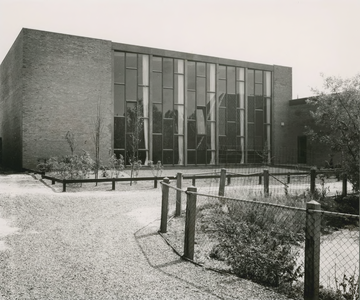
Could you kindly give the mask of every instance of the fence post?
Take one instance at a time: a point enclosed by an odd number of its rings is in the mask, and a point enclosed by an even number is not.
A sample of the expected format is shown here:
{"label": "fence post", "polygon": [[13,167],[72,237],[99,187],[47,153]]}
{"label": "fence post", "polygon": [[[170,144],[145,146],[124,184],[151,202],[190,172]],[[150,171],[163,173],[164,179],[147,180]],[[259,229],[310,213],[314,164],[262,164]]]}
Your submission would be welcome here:
{"label": "fence post", "polygon": [[304,300],[317,300],[319,297],[319,293],[320,251],[320,240],[321,218],[321,212],[316,212],[313,210],[320,211],[322,206],[316,201],[312,200],[306,204],[306,225],[305,248],[305,273],[304,296]]}
{"label": "fence post", "polygon": [[[177,190],[176,193],[176,207],[175,216],[180,216],[181,213],[182,193],[180,190]],[[182,189],[182,186],[183,176],[181,172],[178,172],[176,178],[177,176],[177,187],[178,189]]]}
{"label": "fence post", "polygon": [[268,197],[269,195],[269,171],[268,169],[264,169],[263,171],[264,181],[264,193],[265,197]]}
{"label": "fence post", "polygon": [[192,193],[188,193],[188,192],[192,192],[196,193],[198,188],[194,187],[188,187],[187,190],[187,196],[186,213],[185,228],[184,251],[184,257],[193,261],[194,255],[195,230],[196,214],[196,205],[197,195]]}
{"label": "fence post", "polygon": [[290,173],[288,173],[287,176],[287,184],[290,184]]}
{"label": "fence post", "polygon": [[156,177],[154,179],[154,188],[157,188],[158,181]]}
{"label": "fence post", "polygon": [[162,198],[161,217],[160,232],[162,233],[166,233],[167,231],[168,208],[169,188],[167,184],[171,183],[170,182],[169,178],[164,178],[162,182],[166,184],[162,184]]}
{"label": "fence post", "polygon": [[55,180],[52,179],[52,185],[55,185]]}
{"label": "fence post", "polygon": [[259,178],[259,185],[263,184],[262,183],[262,175],[260,173]]}
{"label": "fence post", "polygon": [[345,173],[343,174],[342,183],[342,196],[347,196],[347,174]]}
{"label": "fence post", "polygon": [[192,178],[192,186],[196,186],[196,177],[195,174]]}
{"label": "fence post", "polygon": [[227,185],[230,185],[231,183],[231,177],[229,174],[227,177]]}
{"label": "fence post", "polygon": [[224,196],[225,192],[226,173],[226,169],[224,167],[222,170],[221,168],[220,182],[219,187],[219,191],[218,195],[220,196]]}
{"label": "fence post", "polygon": [[312,168],[310,172],[310,191],[311,195],[314,195],[315,191],[315,185],[316,173],[316,169],[314,168]]}
{"label": "fence post", "polygon": [[67,180],[63,179],[63,192],[66,192],[66,181]]}
{"label": "fence post", "polygon": [[115,190],[115,178],[112,178],[112,190]]}

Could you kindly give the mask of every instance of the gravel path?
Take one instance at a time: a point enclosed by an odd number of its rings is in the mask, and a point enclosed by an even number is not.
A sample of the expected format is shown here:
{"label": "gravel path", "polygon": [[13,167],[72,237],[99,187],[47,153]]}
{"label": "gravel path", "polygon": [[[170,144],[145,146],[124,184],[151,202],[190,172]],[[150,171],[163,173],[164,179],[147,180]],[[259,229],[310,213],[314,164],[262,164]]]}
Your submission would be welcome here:
{"label": "gravel path", "polygon": [[[7,248],[0,250],[0,260],[4,257],[9,260],[8,269],[0,271],[0,298],[7,299],[287,299],[287,298],[252,282],[228,275],[221,274],[207,270],[180,259],[157,233],[160,223],[161,189],[122,191],[104,191],[73,193],[58,193],[42,182],[29,175],[0,175],[0,217],[6,218],[7,222],[0,222],[0,240],[5,242]],[[40,195],[44,201],[40,201],[36,208],[40,214],[45,207],[54,207],[50,214],[44,215],[47,221],[53,220],[54,226],[45,229],[37,218],[26,228],[21,228],[20,215],[12,215],[2,209],[2,203],[14,201],[19,205],[31,199],[31,195]],[[79,240],[85,235],[96,236],[85,240],[89,241],[87,251],[76,252],[78,245],[65,245],[66,249],[70,248],[73,256],[69,257],[54,247],[60,247],[54,242],[53,235],[57,235],[65,241],[66,234],[79,235]],[[94,232],[83,232],[83,225],[92,223]],[[64,260],[63,267],[54,271],[51,266],[60,265],[53,260]],[[58,222],[71,223],[71,231],[66,231]],[[29,243],[29,247],[17,248],[20,239]],[[8,227],[20,227],[17,232],[4,233]],[[1,279],[4,275],[13,277],[12,281]],[[43,241],[47,245],[39,244],[39,240]],[[22,282],[29,282],[28,286],[24,286]],[[52,237],[47,240],[42,238],[47,236]],[[26,268],[26,276],[22,271]],[[38,261],[43,265],[39,268]],[[74,290],[74,286],[81,287]],[[69,259],[74,259],[70,264]]]}

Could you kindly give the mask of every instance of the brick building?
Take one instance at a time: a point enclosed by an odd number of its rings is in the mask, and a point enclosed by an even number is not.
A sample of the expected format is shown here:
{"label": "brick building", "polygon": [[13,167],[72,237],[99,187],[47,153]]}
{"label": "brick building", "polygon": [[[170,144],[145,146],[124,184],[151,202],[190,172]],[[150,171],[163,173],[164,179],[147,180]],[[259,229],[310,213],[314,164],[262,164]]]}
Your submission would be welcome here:
{"label": "brick building", "polygon": [[[69,131],[75,134],[78,152],[83,149],[93,154],[93,137],[98,104],[100,104],[103,127],[101,138],[101,157],[106,161],[109,151],[124,155],[127,162],[132,148],[132,137],[137,127],[137,120],[141,119],[140,132],[139,156],[144,164],[150,160],[170,166],[247,164],[260,162],[264,159],[260,154],[265,148],[271,151],[268,156],[276,163],[309,163],[310,159],[301,157],[298,147],[305,147],[297,137],[304,134],[298,131],[301,125],[295,125],[294,106],[289,104],[292,94],[292,69],[288,67],[227,59],[123,44],[109,41],[28,29],[23,29],[0,66],[0,124],[1,158],[3,165],[15,168],[35,168],[39,159],[68,154],[70,150],[64,136]],[[272,155],[282,148],[292,155],[282,162],[284,155]]]}

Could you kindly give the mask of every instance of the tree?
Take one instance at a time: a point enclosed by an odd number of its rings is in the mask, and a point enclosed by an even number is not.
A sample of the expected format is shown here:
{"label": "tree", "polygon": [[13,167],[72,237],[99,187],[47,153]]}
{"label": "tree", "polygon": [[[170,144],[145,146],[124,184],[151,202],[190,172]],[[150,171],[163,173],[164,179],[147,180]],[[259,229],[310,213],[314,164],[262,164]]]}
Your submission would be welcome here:
{"label": "tree", "polygon": [[99,100],[97,104],[96,114],[93,120],[93,130],[92,137],[94,145],[95,154],[95,158],[94,167],[95,178],[98,179],[98,173],[101,166],[100,155],[100,147],[101,137],[103,130],[104,125],[103,122],[103,118],[101,112],[101,102],[99,97]]}
{"label": "tree", "polygon": [[360,73],[352,78],[347,79],[343,79],[339,77],[324,77],[324,90],[312,89],[316,96],[308,99],[308,104],[313,106],[315,110],[311,111],[311,115],[317,128],[307,128],[307,133],[312,139],[328,145],[335,152],[341,153],[342,157],[342,167],[348,175],[348,179],[353,185],[354,190],[359,191],[359,169],[360,121]]}

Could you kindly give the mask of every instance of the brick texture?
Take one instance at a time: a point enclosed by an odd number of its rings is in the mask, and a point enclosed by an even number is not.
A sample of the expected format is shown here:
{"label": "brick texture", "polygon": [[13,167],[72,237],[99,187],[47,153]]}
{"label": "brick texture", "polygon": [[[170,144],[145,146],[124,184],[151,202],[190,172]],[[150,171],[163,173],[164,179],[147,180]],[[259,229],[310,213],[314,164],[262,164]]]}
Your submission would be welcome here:
{"label": "brick texture", "polygon": [[73,36],[47,32],[23,29],[23,162],[23,168],[35,168],[38,159],[70,154],[70,149],[64,137],[68,131],[74,132],[77,143],[77,153],[86,150],[94,157],[94,149],[93,136],[98,102],[101,102],[101,113],[103,121],[103,131],[101,137],[101,157],[105,160],[112,145],[113,125],[112,67],[112,53],[110,41]]}
{"label": "brick texture", "polygon": [[22,165],[22,110],[23,88],[22,72],[23,52],[23,32],[21,32],[17,38],[1,64],[0,69],[0,136],[2,139],[2,159],[1,164],[4,166],[11,167],[15,169],[21,169]]}

